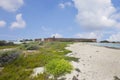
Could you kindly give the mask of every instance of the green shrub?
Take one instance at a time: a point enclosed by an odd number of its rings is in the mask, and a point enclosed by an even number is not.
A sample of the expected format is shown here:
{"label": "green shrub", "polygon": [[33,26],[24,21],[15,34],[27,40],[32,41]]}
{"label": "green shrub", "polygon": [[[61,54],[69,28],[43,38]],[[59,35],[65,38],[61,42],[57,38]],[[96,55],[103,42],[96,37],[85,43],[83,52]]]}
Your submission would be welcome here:
{"label": "green shrub", "polygon": [[72,65],[67,61],[63,59],[54,59],[48,63],[45,67],[46,68],[46,72],[48,72],[50,74],[54,75],[54,77],[58,77],[67,73],[70,73],[72,69]]}
{"label": "green shrub", "polygon": [[25,43],[27,44],[22,44],[20,47],[20,49],[31,50],[38,50],[39,48],[39,44],[35,43]]}
{"label": "green shrub", "polygon": [[26,49],[27,50],[35,50],[39,49],[38,45],[34,44],[31,44],[27,46]]}
{"label": "green shrub", "polygon": [[18,57],[20,53],[20,51],[16,50],[10,50],[6,51],[1,51],[0,54],[0,66],[4,66],[3,65],[8,63],[12,61]]}

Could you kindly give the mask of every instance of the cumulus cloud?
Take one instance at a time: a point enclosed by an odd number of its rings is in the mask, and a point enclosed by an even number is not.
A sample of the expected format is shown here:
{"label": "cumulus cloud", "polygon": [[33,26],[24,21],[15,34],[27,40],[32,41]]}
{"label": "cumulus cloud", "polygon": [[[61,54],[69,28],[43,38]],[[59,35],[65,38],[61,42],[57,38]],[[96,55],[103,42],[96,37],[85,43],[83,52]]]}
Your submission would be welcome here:
{"label": "cumulus cloud", "polygon": [[24,3],[24,1],[22,0],[0,0],[0,8],[4,9],[5,10],[10,12],[14,12],[18,10]]}
{"label": "cumulus cloud", "polygon": [[116,34],[113,34],[106,40],[111,41],[120,41],[120,32]]}
{"label": "cumulus cloud", "polygon": [[75,35],[75,37],[80,38],[85,38],[89,39],[94,38],[100,40],[101,40],[101,39],[103,35],[102,33],[96,32],[91,32],[87,33],[79,33]]}
{"label": "cumulus cloud", "polygon": [[114,27],[118,27],[120,26],[120,22],[119,24],[118,19],[120,18],[119,14],[120,16],[120,14],[115,12],[117,12],[117,10],[113,5],[111,1],[112,0],[73,0],[75,7],[78,11],[78,15],[77,13],[76,18],[77,21],[80,25],[81,26],[88,29],[96,29],[107,28]]}
{"label": "cumulus cloud", "polygon": [[60,3],[58,6],[63,9],[66,7],[68,7],[72,6],[72,2],[67,2],[63,3]]}
{"label": "cumulus cloud", "polygon": [[12,23],[10,28],[12,29],[17,28],[25,28],[26,24],[27,23],[23,20],[22,15],[23,14],[17,14],[16,17],[16,21]]}
{"label": "cumulus cloud", "polygon": [[57,33],[53,34],[52,33],[51,37],[60,38],[62,38],[62,35]]}
{"label": "cumulus cloud", "polygon": [[1,20],[0,23],[0,27],[5,27],[6,23],[5,21]]}

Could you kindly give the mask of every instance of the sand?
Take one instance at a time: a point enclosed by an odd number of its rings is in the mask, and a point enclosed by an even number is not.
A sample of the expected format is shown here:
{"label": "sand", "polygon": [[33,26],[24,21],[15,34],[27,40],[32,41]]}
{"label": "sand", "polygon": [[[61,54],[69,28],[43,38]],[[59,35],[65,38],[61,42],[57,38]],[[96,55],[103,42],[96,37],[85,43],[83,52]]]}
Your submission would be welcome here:
{"label": "sand", "polygon": [[78,72],[75,70],[73,70],[71,74],[67,74],[66,76],[66,80],[72,80],[74,75],[75,76],[77,76],[75,77],[79,80],[114,80],[114,76],[116,76],[120,78],[120,50],[116,49],[114,49],[103,47],[94,46],[86,43],[77,43],[73,44],[66,48],[67,49],[72,51],[73,52],[66,56],[70,56],[74,57],[79,58],[79,62],[73,62],[72,60],[71,64],[75,67],[73,68],[77,68],[81,71],[79,72]]}
{"label": "sand", "polygon": [[43,74],[44,72],[44,67],[38,67],[33,69],[33,74],[30,76],[34,77],[40,74]]}

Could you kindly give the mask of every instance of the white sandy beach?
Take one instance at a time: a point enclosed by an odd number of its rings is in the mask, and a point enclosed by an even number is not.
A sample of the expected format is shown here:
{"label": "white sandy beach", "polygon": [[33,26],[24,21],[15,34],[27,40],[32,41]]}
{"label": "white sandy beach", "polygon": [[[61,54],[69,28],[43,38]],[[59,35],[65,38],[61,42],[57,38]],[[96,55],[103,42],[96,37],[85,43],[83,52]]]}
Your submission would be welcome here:
{"label": "white sandy beach", "polygon": [[72,55],[69,55],[77,58],[80,58],[78,63],[74,62],[71,62],[75,68],[79,68],[81,72],[78,72],[74,71],[70,74],[68,74],[66,75],[67,79],[65,80],[72,80],[73,76],[76,76],[78,80],[114,80],[114,76],[116,76],[120,78],[120,50],[107,48],[103,47],[101,47],[90,45],[86,43],[77,43],[73,44],[66,48],[72,51]]}

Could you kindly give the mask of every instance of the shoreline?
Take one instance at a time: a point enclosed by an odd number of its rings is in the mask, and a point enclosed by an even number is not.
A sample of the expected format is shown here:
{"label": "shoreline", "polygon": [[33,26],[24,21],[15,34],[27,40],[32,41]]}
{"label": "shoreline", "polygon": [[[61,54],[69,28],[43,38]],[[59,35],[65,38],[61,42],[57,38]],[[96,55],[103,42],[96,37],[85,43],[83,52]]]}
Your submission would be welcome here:
{"label": "shoreline", "polygon": [[101,46],[97,46],[91,45],[87,43],[76,43],[72,44],[68,47],[65,49],[71,50],[73,55],[71,56],[74,57],[79,58],[79,62],[71,62],[71,63],[74,67],[75,68],[79,69],[81,72],[77,73],[79,72],[72,71],[72,73],[71,74],[67,74],[66,76],[66,80],[73,80],[71,79],[75,76],[78,80],[114,80],[114,76],[118,76],[116,77],[120,78],[120,68],[119,70],[120,62],[120,49],[115,49]]}
{"label": "shoreline", "polygon": [[113,49],[120,50],[120,48],[111,47],[105,46],[93,45],[92,46],[102,47],[110,49]]}
{"label": "shoreline", "polygon": [[[120,48],[112,47],[107,46],[103,46],[92,44],[87,43],[90,45],[99,47],[103,47],[112,49],[116,49],[120,50]],[[99,44],[100,44],[100,43],[99,42]],[[114,42],[114,44],[115,44],[115,43]]]}
{"label": "shoreline", "polygon": [[106,46],[102,46],[104,47],[112,49],[120,50],[120,48],[110,47]]}

